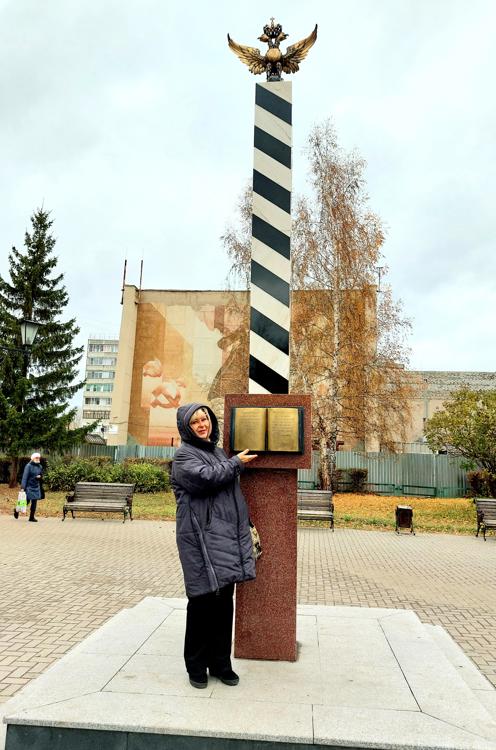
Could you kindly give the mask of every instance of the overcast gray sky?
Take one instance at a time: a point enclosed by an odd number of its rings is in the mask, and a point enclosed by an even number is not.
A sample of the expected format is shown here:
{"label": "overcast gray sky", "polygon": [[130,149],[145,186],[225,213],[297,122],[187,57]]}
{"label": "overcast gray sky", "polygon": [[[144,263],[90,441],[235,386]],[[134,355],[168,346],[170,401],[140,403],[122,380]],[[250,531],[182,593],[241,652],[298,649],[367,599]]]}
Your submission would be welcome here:
{"label": "overcast gray sky", "polygon": [[32,211],[42,204],[53,212],[59,260],[71,298],[70,313],[77,316],[83,342],[90,333],[118,334],[120,322],[120,287],[124,257],[128,257],[128,283],[138,283],[140,257],[144,257],[144,288],[223,288],[228,265],[219,240],[227,222],[233,219],[237,197],[251,175],[255,80],[227,47],[226,32],[239,42],[255,47],[263,26],[273,14],[294,43],[319,23],[319,39],[293,81],[294,190],[306,190],[303,144],[313,124],[331,116],[344,148],[357,148],[368,163],[367,176],[371,205],[389,227],[384,252],[394,293],[413,322],[411,367],[418,369],[495,370],[496,275],[494,185],[496,157],[495,53],[496,4],[495,0],[287,0],[272,7],[268,2],[184,2],[157,0],[0,0],[0,273],[7,273],[7,254],[12,244],[21,245]]}

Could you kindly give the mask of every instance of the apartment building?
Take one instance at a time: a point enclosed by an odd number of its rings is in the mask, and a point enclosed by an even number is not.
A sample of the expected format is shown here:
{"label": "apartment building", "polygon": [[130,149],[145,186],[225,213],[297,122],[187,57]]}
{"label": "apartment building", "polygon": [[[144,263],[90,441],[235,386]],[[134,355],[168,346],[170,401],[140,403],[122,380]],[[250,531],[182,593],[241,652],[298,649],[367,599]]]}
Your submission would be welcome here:
{"label": "apartment building", "polygon": [[98,419],[97,432],[107,436],[111,409],[119,342],[118,338],[92,337],[88,339],[86,361],[84,394],[83,399],[82,426],[85,426]]}

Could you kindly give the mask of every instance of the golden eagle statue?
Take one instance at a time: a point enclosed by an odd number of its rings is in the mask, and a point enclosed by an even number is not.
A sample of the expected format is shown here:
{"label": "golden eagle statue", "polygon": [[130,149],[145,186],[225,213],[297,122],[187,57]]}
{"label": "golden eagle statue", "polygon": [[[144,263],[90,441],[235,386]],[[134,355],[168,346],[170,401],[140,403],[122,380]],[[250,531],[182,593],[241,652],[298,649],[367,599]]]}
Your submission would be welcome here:
{"label": "golden eagle statue", "polygon": [[248,66],[251,73],[256,74],[266,73],[267,81],[281,81],[281,73],[296,73],[299,69],[299,64],[306,56],[309,50],[315,42],[317,37],[317,24],[309,36],[293,45],[288,47],[284,55],[279,48],[280,43],[287,38],[288,34],[283,33],[282,24],[274,24],[274,18],[271,18],[271,24],[263,26],[263,34],[257,39],[268,44],[268,49],[263,56],[259,49],[238,44],[227,35],[228,45],[244,64]]}

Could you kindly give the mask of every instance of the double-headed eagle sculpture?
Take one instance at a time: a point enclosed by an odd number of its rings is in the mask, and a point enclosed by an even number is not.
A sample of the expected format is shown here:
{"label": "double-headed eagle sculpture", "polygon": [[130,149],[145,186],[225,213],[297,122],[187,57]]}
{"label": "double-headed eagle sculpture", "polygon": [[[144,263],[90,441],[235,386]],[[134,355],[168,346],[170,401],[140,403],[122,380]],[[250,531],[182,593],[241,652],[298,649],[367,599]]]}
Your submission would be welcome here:
{"label": "double-headed eagle sculpture", "polygon": [[228,45],[244,64],[248,66],[251,73],[256,74],[266,73],[267,81],[281,81],[281,73],[296,73],[299,69],[299,64],[306,56],[309,50],[315,42],[317,37],[317,24],[309,36],[293,45],[288,47],[284,55],[279,48],[280,43],[287,38],[289,34],[283,33],[282,24],[274,24],[274,18],[271,18],[271,24],[264,25],[263,34],[257,39],[268,44],[268,49],[263,56],[259,49],[238,44],[227,35]]}

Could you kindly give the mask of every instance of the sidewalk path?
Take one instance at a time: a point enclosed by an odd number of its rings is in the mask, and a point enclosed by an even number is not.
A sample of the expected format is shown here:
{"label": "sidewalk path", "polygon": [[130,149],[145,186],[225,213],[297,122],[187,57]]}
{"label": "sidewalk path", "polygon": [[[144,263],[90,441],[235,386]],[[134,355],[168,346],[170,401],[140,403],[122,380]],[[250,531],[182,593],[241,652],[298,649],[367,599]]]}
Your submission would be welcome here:
{"label": "sidewalk path", "polygon": [[[122,608],[135,605],[145,596],[184,597],[184,592],[175,543],[175,524],[171,522],[134,521],[123,524],[117,520],[78,519],[74,521],[42,518],[37,525],[0,514],[0,702],[5,701],[26,683],[40,674],[50,664]],[[413,609],[424,622],[442,625],[496,686],[496,538],[491,535],[486,543],[473,537],[422,534],[414,537],[386,532],[343,530],[338,528],[334,534],[325,529],[299,528],[299,602]]]}

